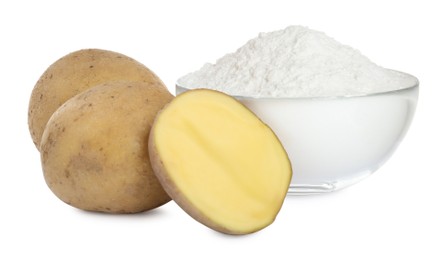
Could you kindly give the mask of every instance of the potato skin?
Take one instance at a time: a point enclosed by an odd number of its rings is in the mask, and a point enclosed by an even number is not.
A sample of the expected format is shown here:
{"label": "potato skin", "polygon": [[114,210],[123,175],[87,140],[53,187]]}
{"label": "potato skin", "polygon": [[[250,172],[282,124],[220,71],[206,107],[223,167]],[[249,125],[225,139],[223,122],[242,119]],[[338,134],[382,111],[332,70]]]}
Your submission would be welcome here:
{"label": "potato skin", "polygon": [[161,83],[153,84],[120,81],[100,85],[83,92],[64,103],[51,117],[42,136],[41,149],[41,157],[44,176],[47,184],[56,196],[66,203],[83,210],[117,213],[132,213],[145,211],[159,206],[169,201],[170,197],[165,192],[154,174],[150,163],[148,151],[148,139],[151,126],[158,111],[167,103],[171,101],[173,97]]}
{"label": "potato skin", "polygon": [[28,113],[28,123],[31,136],[34,143],[38,150],[40,150],[41,137],[48,121],[52,114],[66,101],[76,95],[84,91],[97,85],[109,82],[124,80],[131,81],[137,81],[152,84],[159,82],[163,85],[161,81],[155,74],[142,64],[129,57],[119,53],[105,50],[95,49],[83,49],[69,54],[56,61],[44,72],[35,85],[30,98]]}

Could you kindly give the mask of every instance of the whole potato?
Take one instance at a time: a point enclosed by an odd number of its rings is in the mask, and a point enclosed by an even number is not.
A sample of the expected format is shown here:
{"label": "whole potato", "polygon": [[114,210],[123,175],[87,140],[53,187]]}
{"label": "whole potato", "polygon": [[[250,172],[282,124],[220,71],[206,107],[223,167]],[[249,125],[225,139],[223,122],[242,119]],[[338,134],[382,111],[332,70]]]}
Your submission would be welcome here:
{"label": "whole potato", "polygon": [[137,81],[146,83],[163,85],[161,81],[155,74],[142,64],[131,58],[119,53],[97,49],[84,49],[69,54],[56,61],[45,71],[36,84],[31,94],[28,113],[28,123],[32,139],[38,150],[40,150],[40,141],[45,127],[50,117],[55,111],[59,107],[70,98],[90,88],[103,83],[122,80]]}
{"label": "whole potato", "polygon": [[154,175],[150,162],[148,152],[148,139],[151,126],[158,111],[173,98],[166,88],[159,82],[155,83],[118,81],[99,85],[81,93],[65,102],[50,118],[43,134],[41,144],[41,156],[44,175],[47,184],[56,196],[68,204],[84,210],[117,213],[133,213],[148,210],[159,206],[171,200]]}

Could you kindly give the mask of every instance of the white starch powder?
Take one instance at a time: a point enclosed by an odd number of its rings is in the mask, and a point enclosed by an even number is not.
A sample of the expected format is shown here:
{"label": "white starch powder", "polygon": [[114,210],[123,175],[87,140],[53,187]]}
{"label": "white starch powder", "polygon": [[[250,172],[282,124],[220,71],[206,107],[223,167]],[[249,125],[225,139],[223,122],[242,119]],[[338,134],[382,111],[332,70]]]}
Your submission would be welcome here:
{"label": "white starch powder", "polygon": [[283,30],[266,33],[260,33],[258,37],[249,41],[234,53],[228,54],[217,60],[216,64],[205,64],[202,68],[179,79],[177,85],[190,89],[199,88],[206,88],[215,89],[232,95],[254,97],[321,97],[362,95],[393,90],[410,87],[416,83],[414,77],[383,68],[372,62],[358,51],[340,43],[321,32],[300,26],[290,26]]}

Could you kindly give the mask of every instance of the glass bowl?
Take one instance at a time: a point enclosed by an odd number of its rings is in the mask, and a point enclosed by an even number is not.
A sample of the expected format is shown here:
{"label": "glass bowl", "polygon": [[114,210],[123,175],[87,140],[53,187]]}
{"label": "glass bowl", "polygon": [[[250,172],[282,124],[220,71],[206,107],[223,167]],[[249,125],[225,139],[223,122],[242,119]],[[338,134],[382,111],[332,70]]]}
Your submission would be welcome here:
{"label": "glass bowl", "polygon": [[[297,195],[328,192],[335,191],[356,183],[374,172],[388,160],[396,149],[408,130],[414,114],[418,99],[419,85],[418,78],[408,75],[416,80],[414,84],[398,90],[359,96],[348,96],[305,98],[269,98],[235,97],[240,101],[271,127],[282,143],[286,150],[292,163],[293,175],[288,193],[290,195]],[[176,95],[189,89],[176,85]]]}

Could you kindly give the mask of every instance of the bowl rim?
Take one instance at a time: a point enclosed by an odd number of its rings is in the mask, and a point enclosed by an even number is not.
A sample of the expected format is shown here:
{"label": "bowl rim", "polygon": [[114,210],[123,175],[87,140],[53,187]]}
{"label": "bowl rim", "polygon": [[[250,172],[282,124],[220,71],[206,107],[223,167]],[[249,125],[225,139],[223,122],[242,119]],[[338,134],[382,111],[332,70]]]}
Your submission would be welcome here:
{"label": "bowl rim", "polygon": [[[307,100],[318,99],[320,100],[337,99],[358,98],[376,96],[386,95],[399,93],[413,90],[414,89],[418,90],[420,82],[419,82],[418,78],[408,73],[403,72],[391,69],[387,69],[394,72],[400,74],[410,77],[414,82],[409,86],[397,89],[394,89],[386,91],[369,93],[365,94],[345,95],[328,96],[306,97],[258,97],[237,95],[233,95],[225,93],[235,98],[242,100]],[[199,89],[211,89],[209,88],[188,88],[181,86],[177,81],[175,84],[175,95],[179,95],[176,93],[178,89],[182,89],[181,93],[188,90]],[[215,88],[211,90],[216,90]],[[221,92],[223,91],[217,90]]]}

